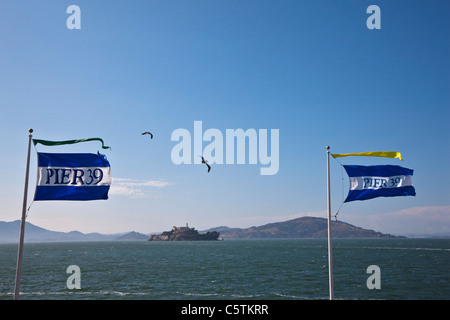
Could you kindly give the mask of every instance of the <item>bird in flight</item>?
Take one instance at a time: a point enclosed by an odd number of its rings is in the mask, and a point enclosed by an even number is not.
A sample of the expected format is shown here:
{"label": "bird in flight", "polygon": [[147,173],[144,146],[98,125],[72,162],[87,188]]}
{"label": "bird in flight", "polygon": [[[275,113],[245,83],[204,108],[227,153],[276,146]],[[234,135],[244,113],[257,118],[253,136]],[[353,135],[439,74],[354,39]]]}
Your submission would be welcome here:
{"label": "bird in flight", "polygon": [[208,169],[208,174],[210,172],[211,168],[210,164],[209,166],[207,159],[206,161],[203,156],[199,156],[202,158],[202,163],[206,164],[206,165]]}
{"label": "bird in flight", "polygon": [[145,132],[144,132],[140,135],[145,135],[146,134],[150,135],[150,138],[153,139],[153,134],[147,131]]}

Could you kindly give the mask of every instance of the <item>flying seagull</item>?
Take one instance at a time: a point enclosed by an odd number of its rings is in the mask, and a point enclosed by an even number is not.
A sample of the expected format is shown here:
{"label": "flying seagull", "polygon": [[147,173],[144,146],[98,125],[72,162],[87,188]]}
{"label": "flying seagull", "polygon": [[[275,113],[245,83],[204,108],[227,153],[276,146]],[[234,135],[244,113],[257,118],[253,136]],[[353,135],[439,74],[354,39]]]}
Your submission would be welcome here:
{"label": "flying seagull", "polygon": [[208,168],[208,174],[210,172],[211,168],[210,164],[209,166],[207,159],[206,161],[203,156],[199,156],[202,158],[202,163],[206,164],[206,165]]}
{"label": "flying seagull", "polygon": [[148,132],[144,132],[140,135],[145,135],[146,134],[150,135],[150,138],[153,139],[153,134],[147,131]]}

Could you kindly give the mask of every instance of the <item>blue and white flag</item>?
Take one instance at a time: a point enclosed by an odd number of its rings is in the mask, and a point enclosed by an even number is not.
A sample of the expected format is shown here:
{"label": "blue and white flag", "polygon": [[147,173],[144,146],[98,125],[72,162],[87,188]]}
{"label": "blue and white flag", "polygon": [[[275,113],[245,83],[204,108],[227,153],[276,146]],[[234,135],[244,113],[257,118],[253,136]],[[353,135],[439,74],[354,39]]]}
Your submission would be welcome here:
{"label": "blue and white flag", "polygon": [[47,200],[93,200],[108,199],[108,193],[111,182],[111,176],[110,165],[105,156],[100,154],[82,153],[73,154],[63,153],[38,153],[38,171],[37,184],[34,201]]}
{"label": "blue and white flag", "polygon": [[348,196],[344,202],[348,202],[358,200],[366,200],[378,197],[413,196],[416,195],[415,190],[412,184],[412,176],[414,170],[394,165],[360,166],[358,165],[343,165],[350,179],[350,190]]}

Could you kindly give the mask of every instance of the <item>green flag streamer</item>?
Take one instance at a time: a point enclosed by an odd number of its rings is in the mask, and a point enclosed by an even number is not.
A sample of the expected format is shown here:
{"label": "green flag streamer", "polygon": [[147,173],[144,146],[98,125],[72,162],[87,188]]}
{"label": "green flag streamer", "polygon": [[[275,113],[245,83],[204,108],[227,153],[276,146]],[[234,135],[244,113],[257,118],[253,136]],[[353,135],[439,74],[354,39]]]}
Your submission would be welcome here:
{"label": "green flag streamer", "polygon": [[35,146],[39,143],[44,145],[47,146],[55,146],[71,144],[90,141],[100,141],[102,144],[102,148],[105,149],[111,149],[111,147],[107,146],[105,146],[103,140],[100,138],[88,138],[84,139],[73,140],[59,141],[51,141],[45,140],[33,139],[33,142]]}

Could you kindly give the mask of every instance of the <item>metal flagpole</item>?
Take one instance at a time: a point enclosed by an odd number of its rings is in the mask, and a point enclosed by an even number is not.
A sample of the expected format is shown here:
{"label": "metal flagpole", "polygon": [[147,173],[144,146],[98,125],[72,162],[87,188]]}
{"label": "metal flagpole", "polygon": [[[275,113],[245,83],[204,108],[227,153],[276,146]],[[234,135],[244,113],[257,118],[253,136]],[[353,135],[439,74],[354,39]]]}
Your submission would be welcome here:
{"label": "metal flagpole", "polygon": [[30,159],[30,154],[32,135],[33,129],[29,129],[29,133],[28,149],[26,169],[25,183],[24,190],[23,205],[21,223],[19,244],[18,251],[17,262],[15,283],[14,294],[14,300],[18,300],[19,298],[20,280],[21,272],[22,256],[23,250],[24,234],[26,215],[27,196],[28,190],[29,171]]}
{"label": "metal flagpole", "polygon": [[328,250],[329,272],[329,290],[330,300],[334,300],[334,295],[333,274],[333,267],[332,250],[331,227],[331,208],[330,185],[330,163],[329,159],[330,155],[330,147],[328,146],[326,147],[327,151],[327,199],[328,221]]}

